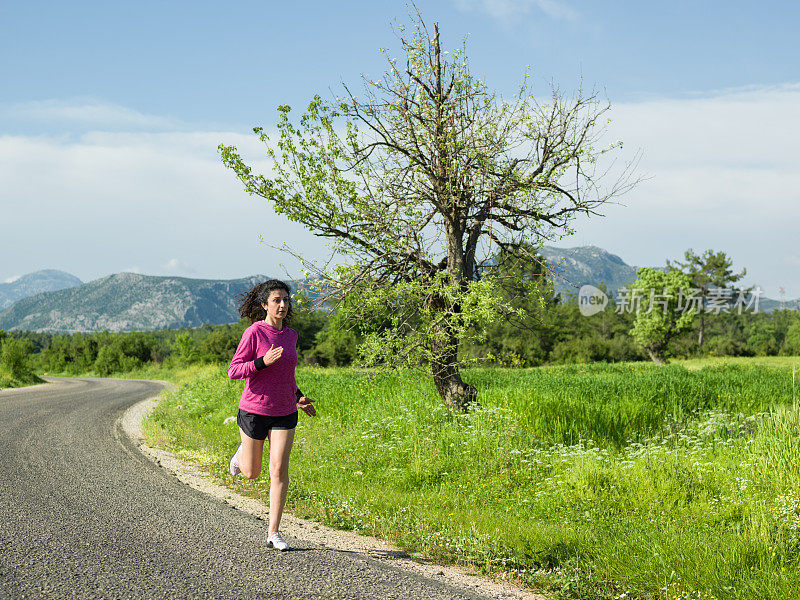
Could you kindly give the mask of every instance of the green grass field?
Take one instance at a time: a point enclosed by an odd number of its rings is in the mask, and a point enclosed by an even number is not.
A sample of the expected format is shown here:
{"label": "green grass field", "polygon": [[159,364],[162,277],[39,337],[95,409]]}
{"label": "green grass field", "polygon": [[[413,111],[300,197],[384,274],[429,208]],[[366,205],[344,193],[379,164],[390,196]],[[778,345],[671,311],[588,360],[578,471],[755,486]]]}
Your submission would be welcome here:
{"label": "green grass field", "polygon": [[[374,377],[349,369],[299,369],[300,389],[317,400],[318,418],[301,417],[292,458],[289,510],[296,515],[389,539],[404,548],[521,581],[564,598],[800,598],[800,419],[792,379],[793,359],[760,362],[676,364],[658,368],[646,363],[552,367],[524,370],[483,369],[466,372],[465,379],[479,388],[482,407],[462,417],[444,410],[428,378],[411,373]],[[241,492],[268,499],[268,478],[232,481],[226,466],[238,443],[238,427],[222,421],[235,414],[243,382],[227,380],[225,365],[196,368],[177,391],[167,393],[144,426],[151,443],[168,445]]]}

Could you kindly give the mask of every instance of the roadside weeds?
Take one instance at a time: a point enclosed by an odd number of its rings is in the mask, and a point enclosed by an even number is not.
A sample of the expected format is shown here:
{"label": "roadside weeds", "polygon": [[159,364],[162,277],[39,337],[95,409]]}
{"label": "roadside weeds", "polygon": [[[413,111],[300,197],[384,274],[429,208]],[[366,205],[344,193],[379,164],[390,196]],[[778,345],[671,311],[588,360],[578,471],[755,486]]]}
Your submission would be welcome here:
{"label": "roadside weeds", "polygon": [[[281,524],[281,531],[290,537],[315,543],[335,551],[352,552],[374,560],[389,562],[394,566],[455,587],[475,591],[503,600],[548,600],[547,596],[529,591],[511,582],[496,581],[470,571],[464,568],[448,565],[437,565],[422,555],[403,551],[379,539],[350,532],[337,530],[284,513]],[[155,397],[140,402],[129,408],[118,421],[117,425],[146,457],[187,485],[199,491],[224,502],[237,509],[248,513],[265,522],[265,541],[269,509],[268,505],[256,499],[244,496],[224,485],[222,481],[197,466],[183,460],[165,448],[151,447],[146,444],[141,427],[142,421],[156,405]],[[164,382],[169,387],[174,387],[172,383]]]}

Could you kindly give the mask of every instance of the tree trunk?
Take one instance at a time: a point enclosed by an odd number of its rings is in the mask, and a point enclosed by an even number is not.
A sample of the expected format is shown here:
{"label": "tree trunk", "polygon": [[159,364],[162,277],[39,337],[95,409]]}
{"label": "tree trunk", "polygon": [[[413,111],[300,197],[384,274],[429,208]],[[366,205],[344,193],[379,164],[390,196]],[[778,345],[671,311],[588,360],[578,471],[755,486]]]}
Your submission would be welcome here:
{"label": "tree trunk", "polygon": [[706,295],[706,287],[704,284],[701,288],[700,305],[699,307],[700,311],[700,324],[698,338],[698,349],[702,349],[704,328],[705,301]]}
{"label": "tree trunk", "polygon": [[438,392],[445,405],[452,409],[463,413],[467,412],[470,404],[477,403],[477,391],[475,387],[465,383],[461,378],[458,366],[458,339],[448,330],[446,325],[439,332],[438,340],[433,342],[431,368],[433,379]]}
{"label": "tree trunk", "polygon": [[667,363],[661,351],[657,349],[647,348],[647,351],[650,357],[656,365],[663,365]]}
{"label": "tree trunk", "polygon": [[459,412],[464,413],[468,410],[470,405],[477,403],[477,391],[475,387],[463,382],[457,367],[450,365],[441,365],[433,364],[432,369],[434,382],[442,400],[448,407]]}
{"label": "tree trunk", "polygon": [[702,313],[700,316],[700,324],[698,340],[698,347],[702,348],[703,341],[704,325],[704,317]]}

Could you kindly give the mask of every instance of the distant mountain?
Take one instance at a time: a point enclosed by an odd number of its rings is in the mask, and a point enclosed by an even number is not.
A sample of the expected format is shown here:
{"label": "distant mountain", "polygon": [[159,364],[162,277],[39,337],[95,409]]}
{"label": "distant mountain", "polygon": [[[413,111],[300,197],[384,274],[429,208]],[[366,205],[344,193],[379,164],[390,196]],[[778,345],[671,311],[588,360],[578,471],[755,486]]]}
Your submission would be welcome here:
{"label": "distant mountain", "polygon": [[0,283],[0,311],[18,300],[44,292],[55,291],[78,286],[84,283],[78,278],[61,270],[48,269],[26,274],[9,283]]}
{"label": "distant mountain", "polygon": [[596,246],[589,245],[581,247],[567,248],[558,248],[551,246],[544,246],[538,251],[546,260],[550,269],[554,271],[553,281],[555,292],[560,294],[564,300],[568,300],[570,294],[576,297],[581,286],[587,284],[597,286],[602,282],[610,293],[614,293],[620,288],[628,285],[636,280],[637,267],[628,265],[618,256]]}
{"label": "distant mountain", "polygon": [[201,326],[205,323],[218,324],[235,322],[239,320],[235,295],[248,290],[257,283],[268,278],[262,275],[230,280],[217,280],[145,275],[119,272],[72,288],[40,293],[20,300],[0,312],[0,329],[71,333],[108,329],[113,332]]}
{"label": "distant mountain", "polygon": [[[76,278],[62,271],[46,270],[26,275],[11,283],[0,285],[0,292],[24,296],[0,312],[0,329],[66,333],[85,332],[107,329],[112,332],[171,328],[198,327],[206,323],[217,324],[238,322],[236,295],[269,278],[261,274],[233,280],[215,280],[122,273],[111,275],[83,284]],[[539,250],[555,273],[554,289],[566,301],[576,295],[583,284],[599,285],[602,281],[611,294],[635,281],[637,267],[628,265],[619,257],[595,246],[564,248],[545,246]],[[784,303],[763,297],[759,301],[760,312],[768,312],[783,307],[793,310],[800,308],[800,300],[788,300]],[[295,290],[304,288],[301,281],[287,281]],[[44,286],[44,290],[36,291],[36,285]]]}
{"label": "distant mountain", "polygon": [[759,312],[770,312],[781,309],[794,310],[800,310],[800,299],[787,300],[783,301],[762,297],[759,301]]}

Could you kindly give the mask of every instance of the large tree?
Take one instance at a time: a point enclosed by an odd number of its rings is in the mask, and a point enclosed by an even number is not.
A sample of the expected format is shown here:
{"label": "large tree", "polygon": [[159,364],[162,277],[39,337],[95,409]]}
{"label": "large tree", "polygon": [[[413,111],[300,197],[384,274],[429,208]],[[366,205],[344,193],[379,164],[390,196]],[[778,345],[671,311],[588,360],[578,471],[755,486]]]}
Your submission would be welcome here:
{"label": "large tree", "polygon": [[268,199],[276,211],[330,241],[339,268],[318,271],[325,290],[319,298],[334,302],[350,295],[340,309],[368,330],[360,352],[366,363],[388,365],[429,364],[437,388],[445,404],[462,410],[476,398],[476,390],[461,380],[459,345],[513,307],[503,306],[501,288],[493,278],[482,276],[499,250],[523,260],[533,259],[525,249],[570,233],[573,216],[595,214],[603,203],[633,186],[629,164],[607,187],[600,184],[608,163],[598,166],[599,157],[621,145],[603,142],[608,105],[581,91],[570,97],[551,87],[548,102],[539,102],[527,88],[527,78],[511,102],[502,100],[470,72],[464,45],[452,52],[442,51],[437,24],[431,32],[417,13],[408,28],[401,26],[395,31],[404,55],[401,60],[388,57],[388,69],[380,80],[363,77],[364,91],[359,97],[345,85],[342,97],[328,102],[316,95],[298,122],[290,120],[290,107],[281,105],[274,141],[261,126],[254,129],[272,160],[271,174],[255,174],[233,146],[219,145],[223,163],[234,171],[248,192]]}
{"label": "large tree", "polygon": [[636,341],[648,354],[656,365],[662,365],[666,362],[670,341],[690,327],[695,314],[695,308],[686,309],[682,301],[682,296],[691,284],[689,277],[684,273],[674,269],[667,272],[644,267],[637,270],[637,280],[627,287],[624,299],[626,305],[623,309],[635,313],[634,325],[630,332]]}
{"label": "large tree", "polygon": [[746,274],[746,268],[739,273],[734,273],[732,260],[722,251],[715,252],[709,248],[702,255],[698,255],[690,248],[684,254],[684,262],[666,260],[668,269],[680,271],[688,275],[692,286],[697,292],[699,299],[699,305],[698,309],[699,319],[698,347],[702,348],[704,339],[705,315],[707,308],[707,300],[712,289],[725,289],[730,285],[742,279]]}

